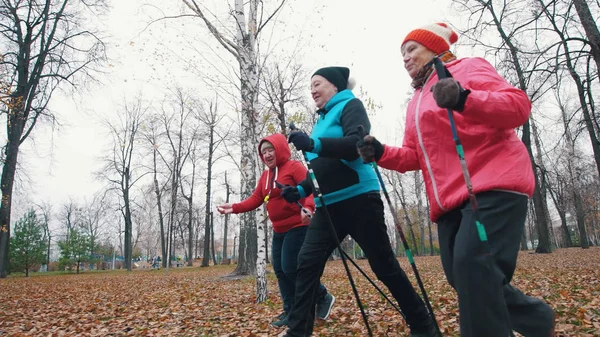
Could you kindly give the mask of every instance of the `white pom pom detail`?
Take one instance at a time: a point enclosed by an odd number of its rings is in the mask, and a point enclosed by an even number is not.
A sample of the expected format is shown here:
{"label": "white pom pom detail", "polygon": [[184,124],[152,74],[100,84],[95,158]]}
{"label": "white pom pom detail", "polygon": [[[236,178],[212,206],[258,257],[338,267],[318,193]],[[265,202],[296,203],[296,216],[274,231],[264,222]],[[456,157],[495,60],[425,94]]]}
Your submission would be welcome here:
{"label": "white pom pom detail", "polygon": [[352,77],[351,76],[348,80],[347,85],[347,89],[351,90],[355,87],[356,83],[356,79]]}

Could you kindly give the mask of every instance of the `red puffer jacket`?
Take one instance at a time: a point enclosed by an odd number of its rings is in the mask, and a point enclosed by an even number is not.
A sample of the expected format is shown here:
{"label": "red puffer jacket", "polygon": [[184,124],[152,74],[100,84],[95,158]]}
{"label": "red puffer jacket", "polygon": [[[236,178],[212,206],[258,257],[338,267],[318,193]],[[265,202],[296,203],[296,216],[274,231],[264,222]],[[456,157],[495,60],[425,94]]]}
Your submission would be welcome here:
{"label": "red puffer jacket", "polygon": [[[291,204],[285,201],[280,195],[281,190],[275,186],[274,180],[284,185],[288,185],[295,186],[306,178],[307,170],[302,163],[294,160],[290,160],[291,154],[286,138],[281,134],[273,134],[262,139],[258,145],[258,150],[263,142],[267,141],[274,145],[276,160],[276,167],[273,169],[268,169],[263,172],[253,193],[249,198],[233,205],[233,213],[241,213],[253,210],[259,207],[263,203],[266,196],[268,195],[267,210],[269,218],[273,224],[273,228],[276,233],[284,233],[295,227],[305,226],[301,220],[301,209],[295,204]],[[316,207],[312,195],[300,200],[300,203],[312,213]],[[259,157],[264,161],[259,149]]]}
{"label": "red puffer jacket", "polygon": [[[466,101],[463,112],[454,114],[457,131],[465,152],[465,157],[475,193],[493,190],[501,190],[519,193],[532,196],[535,185],[532,166],[527,149],[513,130],[527,122],[531,108],[530,101],[525,93],[506,82],[487,61],[481,58],[464,58],[446,64],[450,73],[463,87],[471,91]],[[426,190],[431,206],[430,218],[435,221],[444,213],[459,206],[469,198],[452,134],[446,109],[438,107],[430,90],[437,81],[437,77],[434,72],[422,89],[417,89],[407,108],[405,133],[402,147],[385,146],[384,153],[378,164],[382,167],[403,172],[421,169],[426,185]]]}

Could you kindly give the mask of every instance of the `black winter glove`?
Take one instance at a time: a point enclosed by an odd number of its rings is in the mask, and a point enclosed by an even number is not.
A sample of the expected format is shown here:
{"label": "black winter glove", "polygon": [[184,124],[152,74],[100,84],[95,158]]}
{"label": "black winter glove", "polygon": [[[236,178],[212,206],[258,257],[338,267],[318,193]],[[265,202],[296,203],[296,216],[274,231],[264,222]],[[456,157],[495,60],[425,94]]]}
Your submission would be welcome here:
{"label": "black winter glove", "polygon": [[292,131],[288,137],[288,143],[293,143],[297,150],[308,152],[312,151],[314,147],[314,141],[305,133],[301,131]]}
{"label": "black winter glove", "polygon": [[357,142],[357,150],[363,161],[363,162],[368,163],[375,161],[376,163],[380,159],[383,154],[384,150],[384,146],[373,136],[367,135],[361,140]]}
{"label": "black winter glove", "polygon": [[281,193],[279,194],[289,203],[294,203],[298,202],[301,198],[300,194],[297,187],[293,186],[285,185],[282,189]]}
{"label": "black winter glove", "polygon": [[467,97],[470,93],[470,90],[464,90],[461,86],[459,82],[452,78],[441,78],[431,89],[435,100],[438,106],[442,108],[448,108],[459,112],[463,110]]}

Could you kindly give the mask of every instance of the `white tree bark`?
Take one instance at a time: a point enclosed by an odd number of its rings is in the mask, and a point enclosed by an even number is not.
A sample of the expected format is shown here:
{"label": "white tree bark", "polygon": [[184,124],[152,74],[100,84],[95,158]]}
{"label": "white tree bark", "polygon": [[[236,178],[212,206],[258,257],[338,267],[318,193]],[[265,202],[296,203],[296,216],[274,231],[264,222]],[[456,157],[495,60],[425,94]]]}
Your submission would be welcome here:
{"label": "white tree bark", "polygon": [[256,278],[257,292],[256,302],[259,303],[264,302],[267,298],[268,292],[266,276],[266,254],[265,231],[265,227],[268,223],[268,220],[265,207],[264,205],[257,209],[256,213],[257,231],[257,235],[258,251],[256,263],[257,267],[257,274]]}

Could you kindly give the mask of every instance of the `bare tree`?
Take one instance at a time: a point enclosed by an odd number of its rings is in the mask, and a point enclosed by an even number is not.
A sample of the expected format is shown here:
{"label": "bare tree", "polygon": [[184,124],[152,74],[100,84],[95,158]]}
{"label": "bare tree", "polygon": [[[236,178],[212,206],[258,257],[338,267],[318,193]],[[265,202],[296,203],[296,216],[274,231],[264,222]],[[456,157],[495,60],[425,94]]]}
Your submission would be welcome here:
{"label": "bare tree", "polygon": [[[549,90],[548,80],[552,75],[546,60],[540,58],[540,47],[537,43],[533,45],[534,51],[525,51],[525,41],[529,41],[536,36],[531,36],[532,27],[537,23],[541,14],[529,10],[531,5],[526,1],[515,0],[501,3],[490,2],[485,0],[452,0],[460,7],[457,9],[469,17],[469,28],[460,32],[462,36],[485,48],[490,52],[500,58],[499,70],[504,72],[506,77],[514,82],[518,88],[528,93],[533,103],[541,97],[545,91]],[[526,122],[522,128],[522,140],[528,151],[534,172],[535,184],[533,199],[538,232],[538,244],[535,252],[542,253],[551,253],[551,247],[549,229],[550,223],[548,218],[547,203],[541,190],[540,177],[541,173],[538,169],[532,148],[530,123]],[[488,45],[482,41],[483,31],[492,26],[498,33],[501,41],[498,45]],[[533,13],[529,17],[523,14]]]}
{"label": "bare tree", "polygon": [[197,130],[197,127],[189,127],[194,124],[192,119],[195,107],[191,101],[191,97],[180,88],[174,88],[173,96],[169,104],[169,108],[163,105],[163,109],[161,117],[164,130],[164,135],[170,157],[166,157],[159,152],[164,163],[168,168],[169,172],[170,188],[170,204],[167,228],[167,255],[166,272],[168,272],[171,256],[173,253],[173,244],[177,207],[178,193],[180,178],[184,165],[189,158],[194,141],[196,131],[188,132],[190,130]]}
{"label": "bare tree", "polygon": [[[193,245],[194,231],[193,222],[194,218],[193,214],[194,204],[194,193],[196,176],[197,156],[197,143],[194,139],[193,142],[194,144],[190,150],[190,155],[191,171],[190,176],[186,177],[180,176],[181,194],[183,198],[187,201],[187,219],[188,241],[187,239],[188,250],[186,254],[187,256],[187,265],[192,267],[193,261],[193,251],[194,243]],[[188,184],[189,190],[188,195],[184,190],[185,180],[186,182],[188,178],[189,180]]]}
{"label": "bare tree", "polygon": [[152,183],[141,188],[143,192],[141,196],[140,210],[137,212],[138,216],[138,232],[140,232],[140,248],[144,254],[142,254],[148,257],[155,256],[160,244],[160,227],[156,226],[158,222],[156,206],[157,206],[154,191],[154,184]]}
{"label": "bare tree", "polygon": [[75,87],[79,74],[82,79],[92,75],[95,67],[104,57],[104,45],[95,33],[86,29],[85,14],[84,9],[99,9],[105,0],[78,1],[34,0],[3,0],[0,4],[0,45],[4,55],[0,60],[0,67],[7,71],[0,72],[3,76],[0,82],[7,85],[8,97],[2,100],[0,113],[6,113],[6,142],[3,146],[1,160],[3,164],[0,185],[3,200],[0,204],[0,278],[6,277],[7,273],[12,195],[20,145],[24,142],[33,131],[37,123],[45,120],[54,121],[56,117],[46,108],[55,90],[64,83]]}
{"label": "bare tree", "polygon": [[[400,202],[402,207],[402,211],[404,218],[406,222],[406,226],[408,227],[413,246],[413,250],[415,255],[419,255],[419,251],[413,226],[413,222],[410,217],[410,212],[402,183],[402,178],[399,173],[391,176],[392,178],[388,178],[392,185],[398,187],[393,189],[393,190],[397,198]],[[398,181],[398,186],[393,182]],[[397,180],[393,178],[394,176],[398,178]]]}
{"label": "bare tree", "polygon": [[[229,214],[225,214],[224,224],[223,239],[223,258],[228,260],[227,250],[228,246],[228,226]],[[229,203],[230,201],[230,191],[231,191],[229,183],[227,177],[227,172],[225,172],[225,181],[224,181],[226,192],[226,196],[225,203]]]}
{"label": "bare tree", "polygon": [[166,267],[167,259],[167,235],[164,221],[165,219],[165,215],[163,211],[163,193],[165,188],[164,184],[160,184],[158,178],[159,174],[158,165],[158,160],[161,155],[159,151],[160,140],[159,119],[154,115],[145,126],[144,137],[150,146],[152,153],[152,166],[151,170],[153,177],[153,191],[155,195],[160,229],[161,258],[163,267]]}
{"label": "bare tree", "polygon": [[63,222],[65,232],[64,236],[66,241],[68,241],[68,236],[70,232],[76,225],[78,221],[77,216],[77,210],[79,206],[77,204],[71,197],[70,199],[62,204],[58,216]]}
{"label": "bare tree", "polygon": [[[397,212],[396,216],[400,219],[401,214],[406,214],[403,212],[401,213],[398,207],[398,203],[399,195],[398,191],[399,187],[396,183],[396,179],[400,176],[397,173],[391,170],[383,170],[381,173],[383,177],[387,180],[388,188],[391,191],[393,191],[392,198],[393,196],[393,201],[394,209],[390,210],[390,212]],[[390,237],[393,237],[395,242],[395,250],[396,256],[400,256],[400,252],[403,251],[403,248],[401,240],[400,235],[396,229],[393,229]],[[405,219],[410,222],[410,218],[405,218]]]}
{"label": "bare tree", "polygon": [[[568,70],[568,72],[576,86],[581,110],[590,139],[593,152],[599,174],[600,174],[600,142],[596,133],[592,116],[586,98],[586,91],[591,89],[585,87],[585,82],[582,78],[577,68],[577,63],[580,58],[581,51],[571,51],[570,43],[575,42],[580,43],[579,38],[575,39],[568,36],[569,32],[569,28],[573,26],[573,23],[568,12],[568,8],[557,8],[557,1],[551,1],[549,5],[545,5],[543,0],[538,0],[543,9],[543,12],[551,25],[553,30],[558,36],[563,52],[561,57],[556,57],[555,60],[557,69],[564,67]],[[557,75],[557,82],[560,82],[561,77]],[[561,19],[562,24],[558,23]]]}
{"label": "bare tree", "polygon": [[[564,138],[565,136],[565,146],[567,150],[566,166],[569,179],[569,183],[572,193],[573,202],[575,207],[576,220],[579,231],[581,248],[589,248],[586,231],[585,222],[585,214],[581,192],[580,179],[581,181],[581,171],[575,161],[580,157],[568,124],[568,119],[566,111],[566,107],[562,103],[560,95],[556,95],[559,103],[563,122],[565,129]],[[569,235],[566,240],[567,245],[572,246],[569,230],[564,228],[565,235]]]}
{"label": "bare tree", "polygon": [[414,170],[413,175],[413,180],[415,188],[416,206],[416,216],[419,229],[420,238],[419,243],[420,251],[425,255],[425,227],[424,212],[422,200],[422,190],[423,184],[420,172]]}
{"label": "bare tree", "polygon": [[[258,38],[265,26],[274,18],[287,1],[282,0],[273,11],[262,19],[265,11],[265,2],[258,0],[250,0],[246,2],[239,0],[234,0],[234,7],[231,11],[235,33],[233,37],[229,37],[212,22],[206,14],[210,12],[194,0],[182,0],[203,23],[218,42],[224,48],[235,58],[239,65],[240,79],[241,119],[241,130],[240,134],[241,154],[240,164],[241,172],[241,199],[246,198],[250,196],[256,184],[256,175],[257,167],[254,148],[256,143],[257,109],[256,105],[259,92]],[[235,275],[252,275],[256,273],[257,239],[257,231],[256,220],[253,212],[241,214],[240,240],[239,247],[240,254],[238,264],[233,273]]]}
{"label": "bare tree", "polygon": [[216,158],[214,157],[217,150],[226,137],[217,137],[217,127],[225,115],[218,113],[218,101],[215,97],[215,100],[208,102],[207,107],[201,110],[201,113],[196,117],[206,129],[206,133],[208,137],[207,146],[207,161],[206,165],[207,169],[206,186],[205,217],[205,234],[204,253],[202,262],[202,266],[208,266],[210,254],[209,250],[211,237],[214,237],[214,233],[211,235],[214,230],[211,219],[212,215],[211,203],[212,187],[212,172],[214,164],[220,157]]}
{"label": "bare tree", "polygon": [[52,205],[49,200],[44,202],[36,205],[39,209],[41,213],[41,221],[44,231],[44,240],[47,246],[47,251],[45,265],[45,271],[48,271],[48,267],[50,262],[50,250],[51,246],[52,234],[50,230],[49,223],[51,218],[52,210]]}
{"label": "bare tree", "polygon": [[84,203],[80,209],[80,217],[81,217],[79,225],[88,238],[90,246],[90,254],[92,258],[96,251],[95,251],[100,241],[101,231],[104,224],[105,216],[110,204],[108,200],[108,191],[99,191],[93,195],[92,200],[84,202]]}
{"label": "bare tree", "polygon": [[588,173],[595,170],[589,163],[585,165],[581,165],[582,174],[580,184],[582,191],[582,197],[584,201],[586,217],[586,222],[589,226],[589,240],[597,246],[600,246],[600,179],[598,176]]}
{"label": "bare tree", "polygon": [[216,253],[215,248],[215,239],[214,234],[215,236],[214,223],[214,213],[212,209],[211,209],[210,213],[211,241],[211,250],[213,261],[213,265],[217,265]]}
{"label": "bare tree", "polygon": [[[297,103],[302,101],[302,83],[305,79],[305,72],[301,64],[288,62],[284,63],[274,63],[271,68],[265,67],[262,75],[263,84],[261,92],[270,104],[270,109],[276,116],[279,126],[279,132],[285,135],[287,134],[288,120],[285,118],[290,114],[286,111],[289,104]],[[271,135],[276,130],[268,130]]]}
{"label": "bare tree", "polygon": [[131,197],[132,189],[138,180],[147,174],[141,166],[135,162],[136,148],[140,135],[139,131],[148,109],[144,106],[140,97],[132,103],[125,102],[123,108],[123,112],[118,114],[118,122],[112,122],[107,119],[103,122],[109,131],[112,138],[112,147],[111,152],[108,156],[104,158],[104,167],[98,172],[98,176],[107,181],[111,190],[115,191],[119,196],[121,205],[120,209],[124,222],[124,251],[125,265],[128,271],[132,271],[132,251],[133,245],[132,238],[133,230]]}
{"label": "bare tree", "polygon": [[429,216],[430,212],[430,206],[429,199],[425,197],[426,205],[426,210],[425,215],[426,213],[426,219],[428,227],[429,242],[430,256],[434,256],[435,254],[433,241],[432,226],[432,221],[431,221]]}

